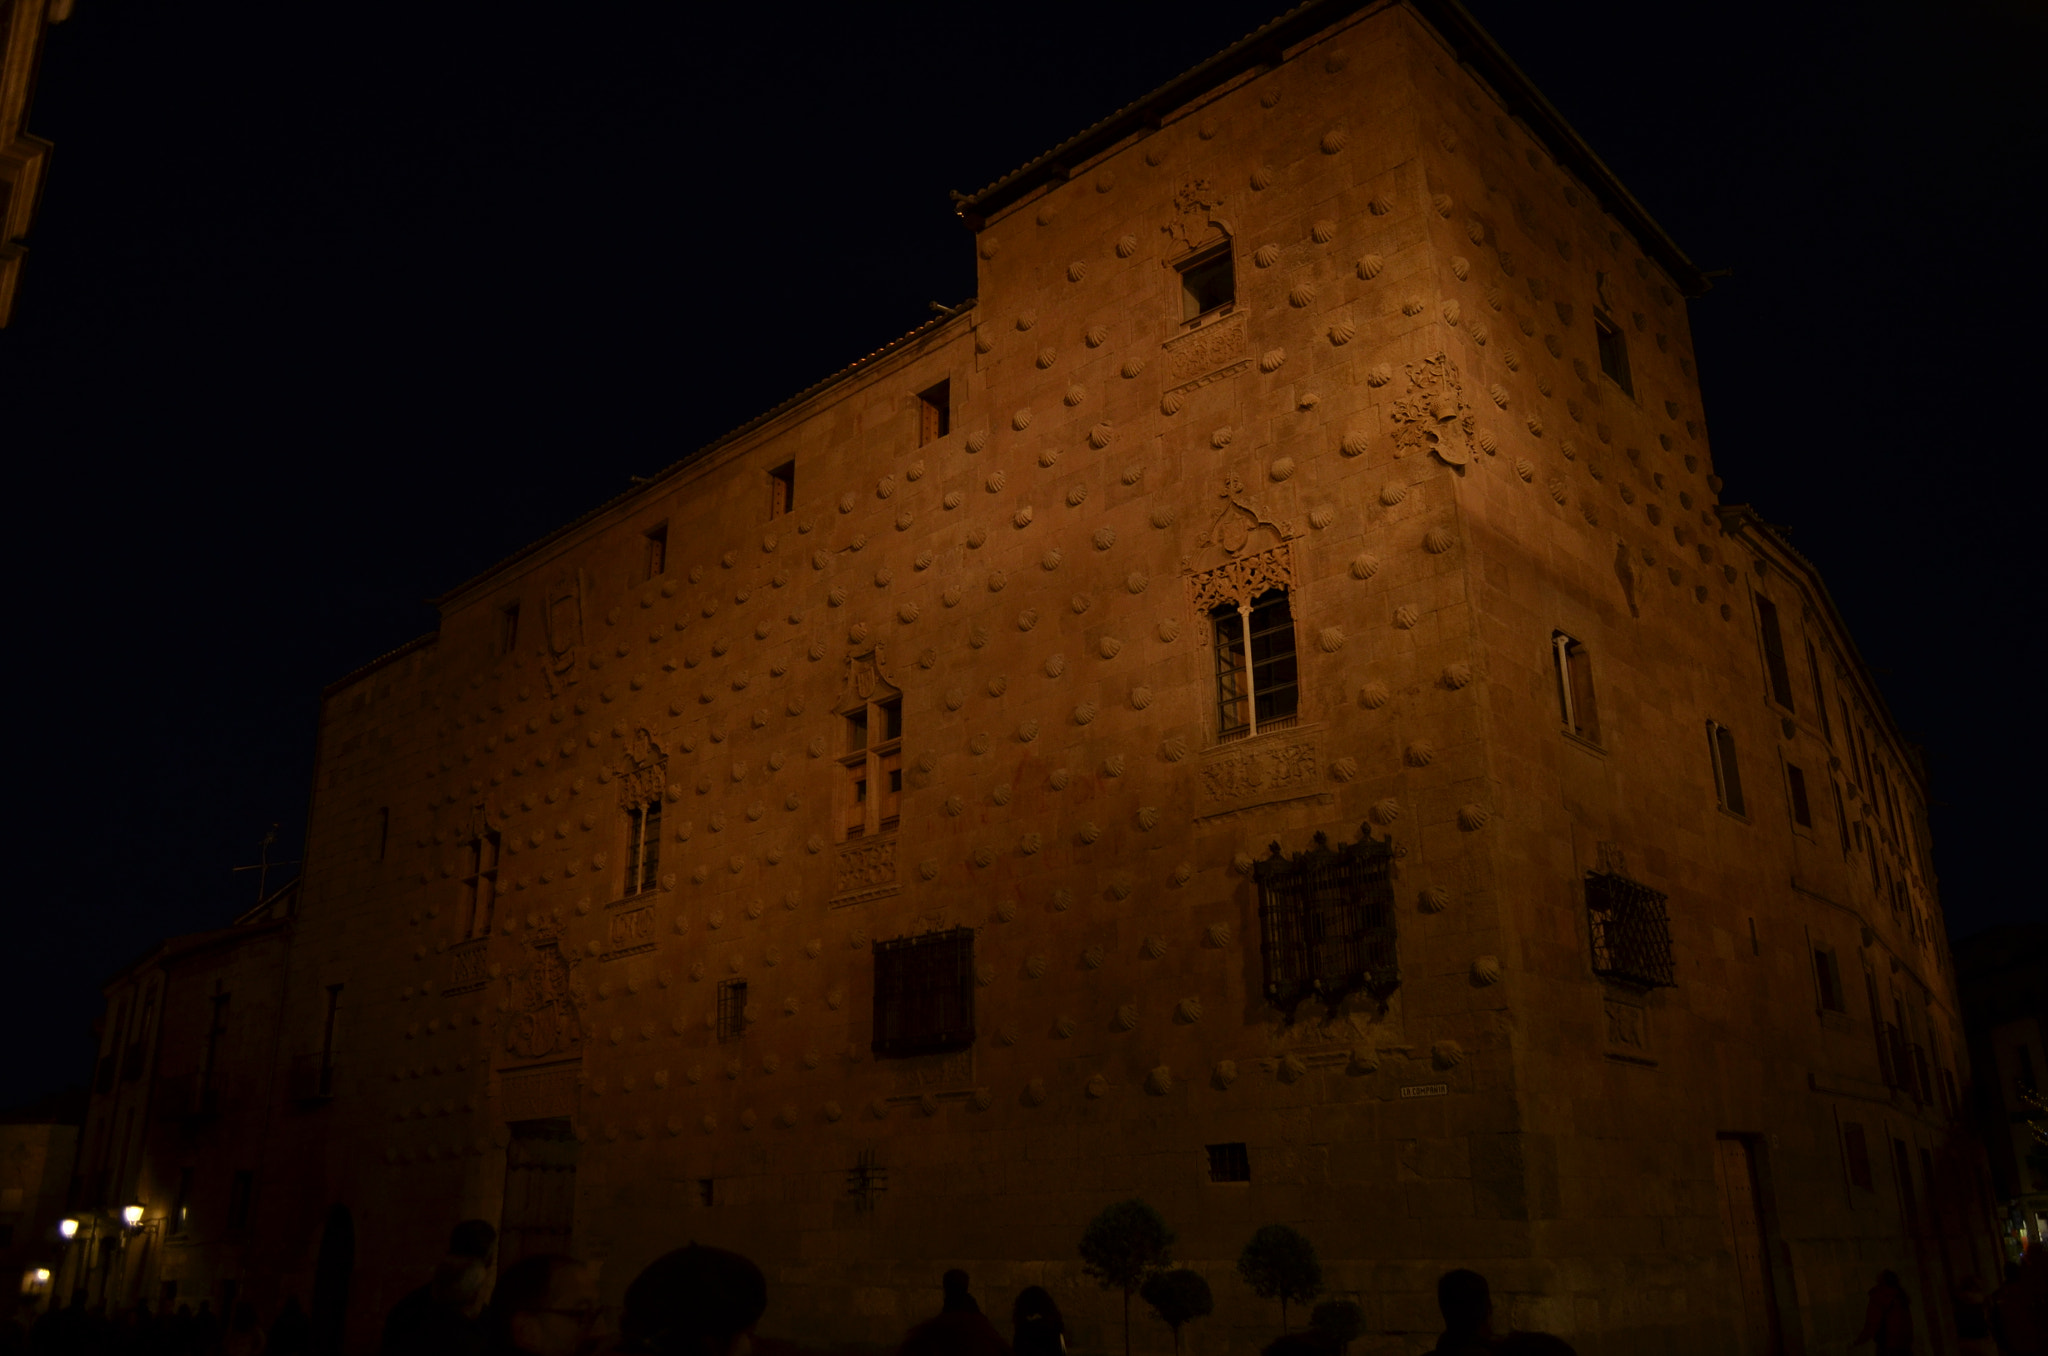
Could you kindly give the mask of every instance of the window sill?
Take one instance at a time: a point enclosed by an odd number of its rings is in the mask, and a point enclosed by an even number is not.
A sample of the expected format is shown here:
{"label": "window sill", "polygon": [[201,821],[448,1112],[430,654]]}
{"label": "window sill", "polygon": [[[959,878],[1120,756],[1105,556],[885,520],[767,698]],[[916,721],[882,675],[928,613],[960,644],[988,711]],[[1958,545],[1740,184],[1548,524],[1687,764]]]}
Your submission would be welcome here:
{"label": "window sill", "polygon": [[1321,722],[1301,720],[1297,717],[1294,722],[1276,727],[1263,727],[1255,734],[1238,733],[1225,735],[1212,735],[1212,742],[1206,752],[1237,749],[1259,746],[1270,740],[1298,737],[1321,729]]}
{"label": "window sill", "polygon": [[1234,301],[1189,319],[1185,319],[1178,325],[1178,333],[1188,333],[1203,328],[1222,320],[1233,314],[1237,308]]}
{"label": "window sill", "polygon": [[1603,745],[1570,729],[1560,727],[1560,733],[1567,742],[1604,758],[1609,753]]}
{"label": "window sill", "polygon": [[1721,815],[1746,825],[1750,824],[1750,819],[1745,813],[1734,811],[1723,805],[1717,805],[1717,810]]}
{"label": "window sill", "polygon": [[1631,387],[1622,384],[1602,367],[1601,377],[1605,387],[1610,388],[1619,393],[1633,404],[1640,410],[1641,405]]}

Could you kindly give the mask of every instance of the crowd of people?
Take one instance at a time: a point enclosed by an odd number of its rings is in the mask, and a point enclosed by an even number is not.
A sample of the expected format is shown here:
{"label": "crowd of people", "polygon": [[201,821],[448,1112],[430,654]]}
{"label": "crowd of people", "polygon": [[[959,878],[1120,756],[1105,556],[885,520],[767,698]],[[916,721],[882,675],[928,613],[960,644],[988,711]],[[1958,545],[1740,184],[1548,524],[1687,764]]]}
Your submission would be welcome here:
{"label": "crowd of people", "polygon": [[[802,1348],[754,1335],[769,1303],[766,1277],[752,1261],[734,1252],[693,1243],[656,1259],[628,1285],[615,1328],[607,1323],[594,1268],[566,1254],[526,1255],[505,1268],[491,1285],[496,1236],[489,1223],[472,1219],[455,1226],[445,1254],[425,1283],[394,1304],[382,1328],[378,1356],[805,1356]],[[155,1313],[140,1304],[126,1313],[98,1314],[77,1303],[50,1309],[29,1329],[0,1323],[0,1356],[335,1356],[295,1297],[287,1297],[266,1329],[252,1303],[238,1300],[227,1315],[216,1314],[208,1301]],[[1067,1327],[1052,1294],[1040,1286],[1027,1287],[1015,1298],[1007,1337],[981,1310],[964,1270],[943,1273],[939,1312],[906,1333],[897,1356],[1066,1356]],[[2048,1254],[2036,1246],[1993,1292],[1972,1278],[1955,1296],[1954,1325],[1962,1356],[2048,1356]],[[1475,1270],[1445,1272],[1436,1287],[1443,1328],[1433,1350],[1443,1356],[1572,1356],[1572,1345],[1549,1333],[1497,1328],[1489,1283]],[[1910,1356],[1916,1349],[1911,1301],[1896,1272],[1886,1270],[1870,1290],[1865,1322],[1851,1347],[1872,1344],[1877,1356]],[[1338,1334],[1312,1328],[1282,1335],[1263,1347],[1263,1356],[1343,1356],[1346,1343]]]}

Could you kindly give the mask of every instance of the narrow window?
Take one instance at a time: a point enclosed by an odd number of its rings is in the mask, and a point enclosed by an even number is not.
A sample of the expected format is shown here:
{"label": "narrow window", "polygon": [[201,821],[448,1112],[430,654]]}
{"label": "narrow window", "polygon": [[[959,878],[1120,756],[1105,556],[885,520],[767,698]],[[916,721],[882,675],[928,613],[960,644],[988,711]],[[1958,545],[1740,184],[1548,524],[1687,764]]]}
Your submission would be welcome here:
{"label": "narrow window", "polygon": [[712,1206],[715,1201],[715,1178],[701,1178],[697,1180],[698,1195],[700,1204],[704,1206]]}
{"label": "narrow window", "polygon": [[748,982],[741,979],[729,979],[720,982],[717,998],[717,1039],[722,1042],[735,1041],[744,1036],[748,1023]]}
{"label": "narrow window", "polygon": [[1846,1005],[1837,954],[1830,948],[1816,946],[1813,952],[1814,956],[1817,990],[1821,1010],[1846,1014]]}
{"label": "narrow window", "polygon": [[1721,807],[1736,815],[1746,815],[1746,808],[1741,784],[1734,737],[1728,728],[1710,720],[1708,726],[1710,750],[1718,800]]}
{"label": "narrow window", "polygon": [[1817,652],[1812,642],[1808,639],[1805,643],[1806,653],[1824,740],[1832,747],[1833,741],[1832,726],[1828,711]]}
{"label": "narrow window", "polygon": [[338,1008],[343,985],[328,985],[326,1010],[323,1028],[322,1047],[314,1093],[318,1097],[329,1097],[333,1095]]}
{"label": "narrow window", "polygon": [[1848,746],[1848,771],[1850,778],[1854,784],[1861,787],[1855,749],[1855,734],[1851,710],[1846,696],[1839,696],[1838,701],[1840,715],[1844,725],[1845,742]]}
{"label": "narrow window", "polygon": [[1845,806],[1839,785],[1831,777],[1829,783],[1836,815],[1842,852],[1845,858],[1849,855],[1851,847],[1851,838]]}
{"label": "narrow window", "polygon": [[1235,297],[1234,264],[1230,243],[1226,240],[1178,265],[1182,289],[1184,321],[1191,321],[1231,305]]}
{"label": "narrow window", "polygon": [[1760,594],[1754,594],[1772,699],[1787,711],[1796,710],[1783,641],[1778,609],[1774,603]]}
{"label": "narrow window", "polygon": [[841,819],[842,837],[851,838],[892,830],[899,825],[903,776],[901,760],[902,710],[901,697],[892,696],[873,701],[845,714]]}
{"label": "narrow window", "polygon": [[176,1191],[169,1216],[169,1231],[172,1236],[182,1236],[190,1233],[192,1222],[192,1198],[194,1182],[194,1169],[189,1166],[180,1169]]}
{"label": "narrow window", "polygon": [[1843,1144],[1846,1169],[1851,1185],[1869,1190],[1873,1182],[1867,1139],[1864,1127],[1857,1122],[1843,1122]]}
{"label": "narrow window", "polygon": [[1597,743],[1599,738],[1598,718],[1590,667],[1590,658],[1582,644],[1561,631],[1553,633],[1553,656],[1557,677],[1562,719],[1566,729],[1586,740]]}
{"label": "narrow window", "polygon": [[253,1200],[254,1174],[253,1170],[235,1170],[232,1179],[225,1224],[229,1230],[240,1231],[247,1228]]}
{"label": "narrow window", "polygon": [[659,855],[662,807],[659,799],[642,806],[629,809],[627,816],[628,845],[623,895],[629,896],[653,889],[659,878]]}
{"label": "narrow window", "polygon": [[375,855],[374,860],[381,863],[387,858],[390,822],[390,807],[380,807],[377,821]]}
{"label": "narrow window", "polygon": [[496,896],[496,880],[501,839],[496,831],[488,830],[468,842],[466,866],[462,884],[463,915],[468,936],[487,935],[493,926]]}
{"label": "narrow window", "polygon": [[1620,328],[1604,313],[1595,309],[1593,314],[1600,365],[1602,372],[1627,394],[1633,395],[1633,391],[1625,338]]}
{"label": "narrow window", "polygon": [[1223,604],[1212,610],[1217,667],[1219,737],[1232,738],[1293,726],[1298,718],[1298,669],[1292,620],[1287,591],[1274,588],[1246,604]]}
{"label": "narrow window", "polygon": [[1810,830],[1813,825],[1805,775],[1802,769],[1796,765],[1787,763],[1786,769],[1792,814],[1795,823]]}
{"label": "narrow window", "polygon": [[793,511],[795,461],[789,461],[769,471],[770,504],[769,518],[779,517]]}
{"label": "narrow window", "polygon": [[643,579],[652,580],[664,574],[666,569],[668,526],[664,523],[644,533]]}
{"label": "narrow window", "polygon": [[1207,1145],[1210,1181],[1215,1182],[1249,1182],[1251,1178],[1247,1147],[1243,1142]]}
{"label": "narrow window", "polygon": [[950,380],[940,382],[918,394],[919,447],[948,436],[950,430]]}
{"label": "narrow window", "polygon": [[518,639],[520,612],[520,605],[516,601],[505,605],[501,608],[498,643],[498,653],[502,656],[511,655],[515,651]]}
{"label": "narrow window", "polygon": [[873,942],[875,970],[873,1052],[883,1057],[955,1051],[968,1048],[975,1040],[974,1001],[973,929],[957,928],[942,932]]}

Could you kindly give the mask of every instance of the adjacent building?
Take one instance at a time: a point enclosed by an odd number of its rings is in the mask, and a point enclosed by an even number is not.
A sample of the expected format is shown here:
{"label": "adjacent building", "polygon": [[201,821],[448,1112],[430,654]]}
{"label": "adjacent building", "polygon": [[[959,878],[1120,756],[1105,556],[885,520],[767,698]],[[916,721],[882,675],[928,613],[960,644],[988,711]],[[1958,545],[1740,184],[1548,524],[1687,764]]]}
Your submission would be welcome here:
{"label": "adjacent building", "polygon": [[6,327],[11,317],[26,251],[25,243],[38,203],[52,148],[50,142],[29,132],[26,127],[47,27],[69,18],[73,0],[10,0],[0,7],[0,327]]}
{"label": "adjacent building", "polygon": [[0,1294],[0,1322],[30,1319],[48,1304],[64,1248],[61,1226],[84,1105],[83,1093],[75,1089],[0,1112],[0,1276],[8,1285]]}
{"label": "adjacent building", "polygon": [[1975,1112],[1987,1151],[2007,1259],[2017,1261],[2028,1246],[2042,1243],[2048,1224],[2048,1039],[2048,924],[1997,926],[1956,943],[1958,985],[1972,1063],[1979,1071]]}
{"label": "adjacent building", "polygon": [[120,1297],[298,1294],[361,1350],[461,1216],[499,1220],[507,1256],[551,1248],[604,1259],[607,1293],[689,1238],[741,1248],[771,1274],[770,1332],[812,1342],[887,1342],[935,1306],[939,1272],[964,1265],[993,1311],[1030,1283],[1053,1287],[1082,1347],[1105,1345],[1118,1307],[1080,1275],[1075,1242],[1104,1204],[1139,1195],[1161,1210],[1219,1297],[1203,1341],[1262,1345],[1280,1320],[1231,1270],[1256,1227],[1286,1222],[1315,1243],[1330,1293],[1362,1304],[1367,1351],[1426,1350],[1442,1269],[1481,1268],[1509,1319],[1597,1352],[1820,1352],[1847,1343],[1878,1268],[1900,1270],[1940,1351],[1952,1286],[1991,1264],[1991,1203],[1957,1114],[1971,1081],[1926,827],[1927,784],[1811,564],[1750,507],[1721,503],[1686,321],[1700,272],[1455,4],[1308,4],[958,204],[979,262],[979,295],[450,592],[435,632],[336,683],[323,698],[305,872],[291,907],[181,945],[114,986],[109,1026],[154,1052],[97,1087],[84,1170],[94,1201],[136,1205],[161,1264],[125,1273]]}

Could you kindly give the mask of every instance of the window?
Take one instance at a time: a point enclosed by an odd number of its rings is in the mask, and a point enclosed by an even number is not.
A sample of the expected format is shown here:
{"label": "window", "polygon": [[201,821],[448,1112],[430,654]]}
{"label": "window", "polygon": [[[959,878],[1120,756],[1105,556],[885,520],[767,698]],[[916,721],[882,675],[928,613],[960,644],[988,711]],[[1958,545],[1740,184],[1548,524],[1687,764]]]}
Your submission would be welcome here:
{"label": "window", "polygon": [[[1216,655],[1219,737],[1228,739],[1294,725],[1298,715],[1298,674],[1293,625],[1286,589],[1272,589],[1253,600],[1249,606],[1222,604],[1211,610]],[[1244,641],[1249,630],[1249,649]]]}
{"label": "window", "polygon": [[719,984],[717,999],[717,1039],[722,1042],[738,1040],[743,1036],[748,1025],[748,982],[740,979],[727,979]]}
{"label": "window", "polygon": [[1596,309],[1593,314],[1599,361],[1602,372],[1627,394],[1633,394],[1625,337],[1619,326],[1606,314]]}
{"label": "window", "polygon": [[901,763],[902,709],[900,696],[893,695],[872,701],[845,714],[843,765],[845,786],[842,795],[841,821],[842,837],[851,838],[892,830],[898,826],[903,774]]}
{"label": "window", "polygon": [[500,845],[500,836],[496,831],[487,830],[469,841],[462,890],[463,915],[467,934],[473,937],[487,935],[493,926]]}
{"label": "window", "polygon": [[1778,610],[1774,603],[1760,594],[1754,594],[1771,696],[1778,705],[1789,711],[1796,711],[1796,706],[1786,658]]}
{"label": "window", "polygon": [[950,431],[950,380],[940,382],[917,395],[919,424],[918,446],[922,446],[947,436]]}
{"label": "window", "polygon": [[664,523],[644,533],[643,579],[652,580],[664,574],[666,569],[668,526]]}
{"label": "window", "polygon": [[973,929],[957,928],[925,935],[876,941],[873,945],[875,967],[873,1051],[879,1056],[899,1056],[960,1050],[971,1046],[975,1038],[974,1016]]}
{"label": "window", "polygon": [[1851,846],[1851,838],[1848,819],[1840,787],[1831,776],[1829,784],[1838,825],[1841,847],[1844,857],[1848,856]]}
{"label": "window", "polygon": [[1206,1145],[1208,1158],[1210,1181],[1215,1182],[1249,1182],[1251,1176],[1247,1148],[1244,1142]]}
{"label": "window", "polygon": [[1594,972],[1601,977],[1639,988],[1669,987],[1675,984],[1672,948],[1664,893],[1613,872],[1589,872],[1585,879],[1585,895],[1589,918]]}
{"label": "window", "polygon": [[1816,701],[1816,707],[1821,723],[1824,740],[1832,747],[1833,743],[1832,725],[1827,708],[1821,672],[1816,650],[1809,639],[1805,644],[1807,658]]}
{"label": "window", "polygon": [[520,605],[516,601],[505,605],[501,608],[499,622],[498,653],[502,656],[511,655],[516,649],[518,638],[520,614]]}
{"label": "window", "polygon": [[1562,632],[1553,632],[1553,656],[1557,677],[1562,720],[1566,730],[1596,744],[1599,738],[1598,718],[1590,669],[1590,658],[1582,644]]}
{"label": "window", "polygon": [[1191,321],[1231,305],[1234,301],[1234,264],[1230,242],[1227,240],[1177,265],[1182,287],[1184,321]]}
{"label": "window", "polygon": [[654,889],[659,879],[658,870],[662,807],[661,800],[655,799],[643,806],[628,810],[628,841],[625,879],[622,894],[628,896]]}
{"label": "window", "polygon": [[171,1236],[181,1236],[189,1233],[192,1225],[191,1203],[194,1181],[194,1169],[190,1167],[180,1169],[175,1196],[170,1210],[168,1231]]}
{"label": "window", "polygon": [[1395,915],[1391,878],[1392,844],[1362,831],[1359,841],[1332,849],[1319,831],[1310,850],[1285,857],[1275,841],[1267,858],[1254,864],[1253,877],[1258,890],[1264,987],[1266,1001],[1290,1014],[1310,995],[1331,1007],[1358,990],[1385,993],[1398,983]]}
{"label": "window", "polygon": [[1837,953],[1831,948],[1816,945],[1813,950],[1819,1008],[1825,1012],[1846,1013],[1846,1003]]}
{"label": "window", "polygon": [[789,461],[769,471],[770,505],[769,518],[782,516],[792,511],[794,500],[794,461]]}
{"label": "window", "polygon": [[250,1170],[237,1170],[233,1174],[225,1223],[228,1230],[239,1231],[247,1229],[253,1198],[254,1173]]}
{"label": "window", "polygon": [[313,1093],[315,1097],[329,1097],[333,1096],[335,1049],[339,1000],[344,986],[338,984],[327,987],[327,1002],[320,1059]]}
{"label": "window", "polygon": [[1746,808],[1741,785],[1734,738],[1730,730],[1710,720],[1707,725],[1710,745],[1710,752],[1718,802],[1722,808],[1735,815],[1746,815]]}
{"label": "window", "polygon": [[1843,1147],[1846,1171],[1852,1186],[1868,1189],[1873,1183],[1867,1138],[1863,1125],[1855,1122],[1843,1122]]}
{"label": "window", "polygon": [[1812,829],[1813,823],[1805,775],[1801,768],[1789,762],[1785,765],[1792,816],[1796,824],[1807,829]]}

